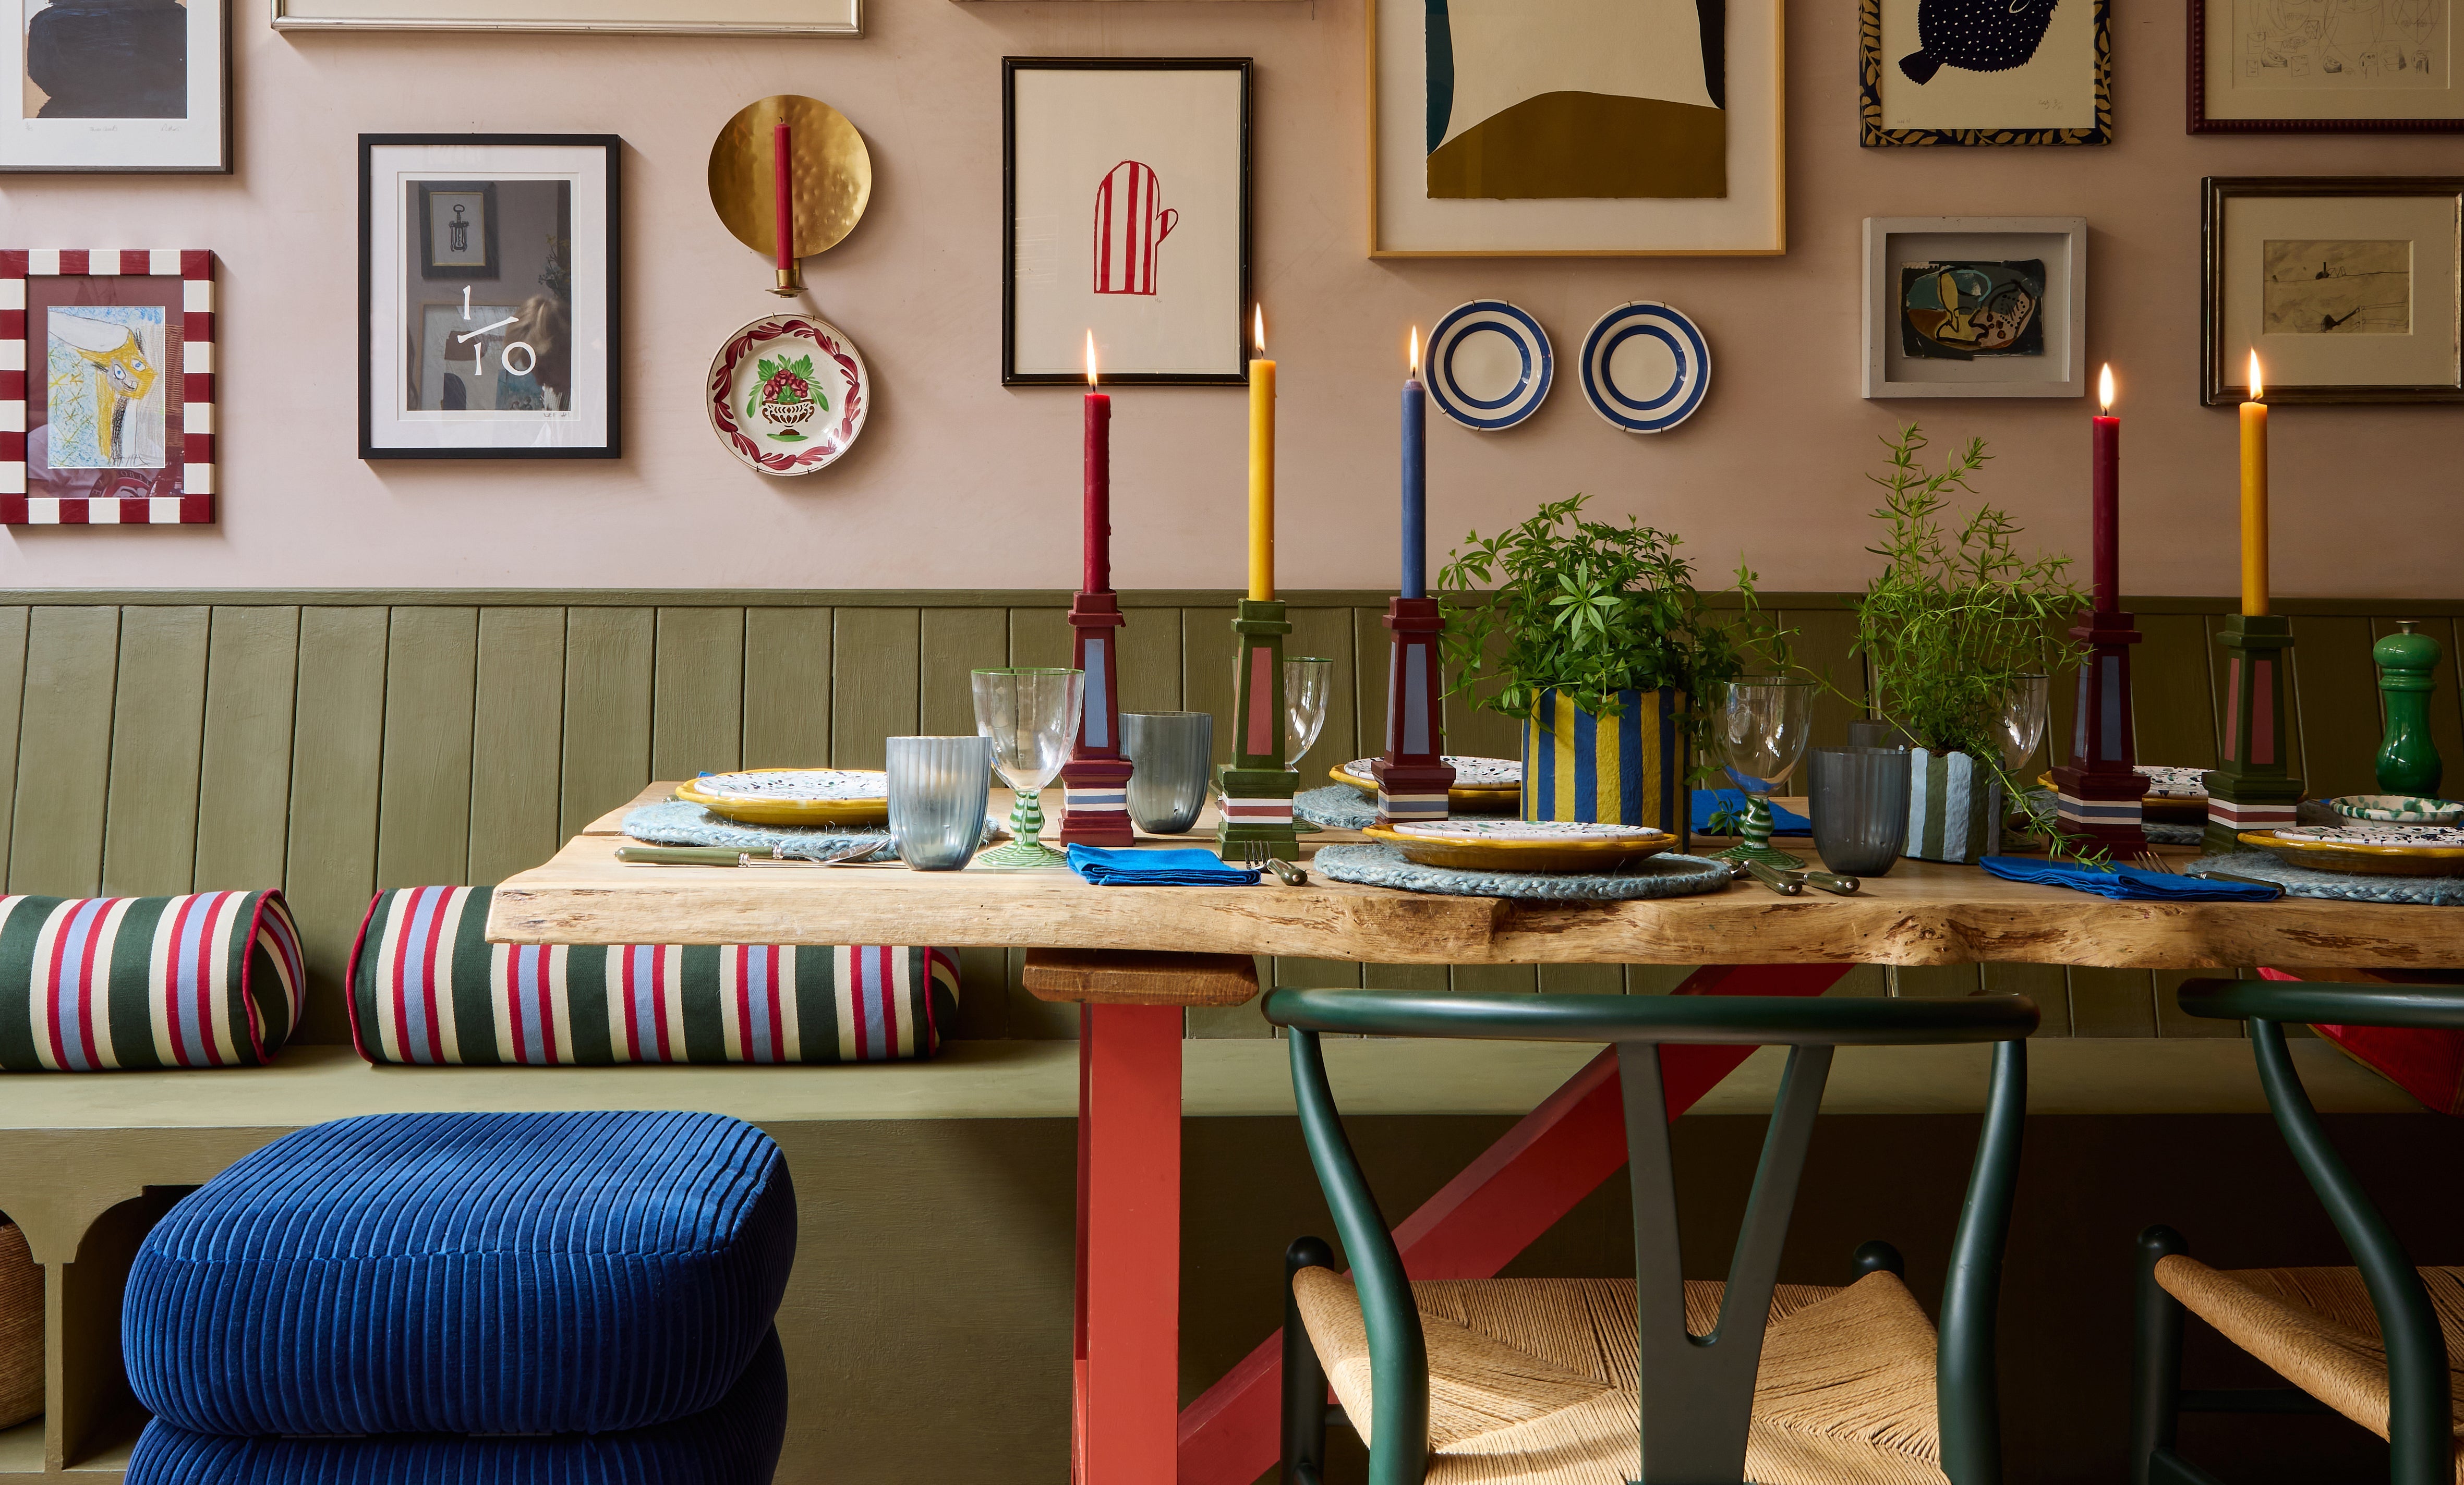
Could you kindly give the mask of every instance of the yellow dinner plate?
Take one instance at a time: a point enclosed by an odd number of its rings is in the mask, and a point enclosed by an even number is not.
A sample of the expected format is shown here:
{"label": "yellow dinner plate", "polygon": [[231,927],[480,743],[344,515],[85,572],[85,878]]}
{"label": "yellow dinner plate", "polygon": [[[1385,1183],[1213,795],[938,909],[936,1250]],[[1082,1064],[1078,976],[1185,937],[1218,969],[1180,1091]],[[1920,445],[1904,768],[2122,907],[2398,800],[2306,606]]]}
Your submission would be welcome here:
{"label": "yellow dinner plate", "polygon": [[877,771],[808,769],[774,769],[702,775],[678,786],[674,798],[696,805],[723,818],[744,823],[808,826],[832,825],[879,825],[887,822],[886,775]]}
{"label": "yellow dinner plate", "polygon": [[1635,827],[1583,825],[1571,822],[1503,820],[1449,820],[1409,824],[1399,827],[1369,826],[1362,833],[1393,847],[1409,861],[1423,865],[1474,871],[1599,872],[1677,847],[1680,839],[1674,834]]}
{"label": "yellow dinner plate", "polygon": [[2238,834],[2240,842],[2265,851],[2291,864],[2340,873],[2400,876],[2464,876],[2464,845],[2404,845],[2289,839],[2277,831],[2246,831]]}
{"label": "yellow dinner plate", "polygon": [[[1477,814],[1507,813],[1519,809],[1521,771],[1519,759],[1448,756],[1443,761],[1458,768],[1459,779],[1449,790],[1448,802],[1450,811]],[[1354,788],[1374,800],[1378,790],[1371,767],[1376,759],[1370,756],[1336,765],[1329,771],[1332,781]],[[1465,783],[1463,775],[1481,780]]]}

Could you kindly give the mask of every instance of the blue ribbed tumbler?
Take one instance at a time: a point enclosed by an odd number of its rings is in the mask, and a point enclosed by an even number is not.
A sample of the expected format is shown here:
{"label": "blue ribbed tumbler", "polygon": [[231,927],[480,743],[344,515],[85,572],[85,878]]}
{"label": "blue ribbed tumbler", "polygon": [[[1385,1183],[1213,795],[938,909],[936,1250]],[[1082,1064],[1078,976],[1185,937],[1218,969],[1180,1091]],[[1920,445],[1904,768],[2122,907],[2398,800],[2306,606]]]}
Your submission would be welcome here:
{"label": "blue ribbed tumbler", "polygon": [[900,859],[913,869],[954,870],[966,866],[982,843],[992,765],[992,742],[979,736],[894,736],[887,739],[888,810],[890,826]]}

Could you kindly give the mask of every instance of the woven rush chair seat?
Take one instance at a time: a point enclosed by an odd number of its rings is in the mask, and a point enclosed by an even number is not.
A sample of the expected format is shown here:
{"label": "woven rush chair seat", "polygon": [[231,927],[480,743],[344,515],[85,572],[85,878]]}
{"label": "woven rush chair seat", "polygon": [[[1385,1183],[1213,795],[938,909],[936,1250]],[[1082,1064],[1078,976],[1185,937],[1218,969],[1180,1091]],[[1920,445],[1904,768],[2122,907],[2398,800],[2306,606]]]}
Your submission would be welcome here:
{"label": "woven rush chair seat", "polygon": [[[2352,1268],[2290,1268],[2220,1271],[2187,1256],[2170,1254],[2155,1263],[2155,1279],[2165,1290],[2226,1338],[2344,1417],[2385,1438],[2388,1433],[2389,1391],[2387,1362],[2379,1321],[2360,1272]],[[2447,1342],[2451,1399],[2464,1405],[2464,1273],[2458,1267],[2417,1268]],[[2464,1485],[2464,1452],[2457,1453],[2455,1478]]]}
{"label": "woven rush chair seat", "polygon": [[[1629,1279],[1523,1279],[1413,1283],[1426,1342],[1430,1381],[1430,1483],[1443,1485],[1514,1481],[1570,1485],[1628,1485],[1639,1473],[1636,1281]],[[1936,1413],[1936,1329],[1898,1276],[1876,1271],[1844,1287],[1776,1284],[1757,1375],[1746,1476],[1763,1485],[1943,1485]],[[1369,1443],[1373,1395],[1367,1330],[1352,1281],[1314,1266],[1292,1276],[1293,1297],[1346,1414]],[[1687,1329],[1700,1336],[1716,1323],[1724,1283],[1690,1279],[1683,1284]]]}

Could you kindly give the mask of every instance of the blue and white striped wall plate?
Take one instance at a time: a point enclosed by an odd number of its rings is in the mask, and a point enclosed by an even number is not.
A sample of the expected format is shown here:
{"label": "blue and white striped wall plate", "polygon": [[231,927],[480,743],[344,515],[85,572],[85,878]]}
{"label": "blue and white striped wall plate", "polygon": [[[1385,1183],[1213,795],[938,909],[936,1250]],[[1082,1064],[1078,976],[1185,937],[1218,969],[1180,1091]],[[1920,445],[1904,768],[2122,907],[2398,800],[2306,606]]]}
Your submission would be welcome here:
{"label": "blue and white striped wall plate", "polygon": [[1504,301],[1475,300],[1457,306],[1439,320],[1431,333],[1422,376],[1431,399],[1445,416],[1474,430],[1496,431],[1514,426],[1534,413],[1548,395],[1554,371],[1549,338],[1529,313]]}
{"label": "blue and white striped wall plate", "polygon": [[1680,425],[1699,408],[1707,391],[1712,367],[1706,341],[1698,327],[1681,312],[1658,302],[1637,301],[1616,307],[1598,318],[1584,339],[1581,360],[1583,393],[1595,411],[1614,426],[1635,433],[1659,433]]}

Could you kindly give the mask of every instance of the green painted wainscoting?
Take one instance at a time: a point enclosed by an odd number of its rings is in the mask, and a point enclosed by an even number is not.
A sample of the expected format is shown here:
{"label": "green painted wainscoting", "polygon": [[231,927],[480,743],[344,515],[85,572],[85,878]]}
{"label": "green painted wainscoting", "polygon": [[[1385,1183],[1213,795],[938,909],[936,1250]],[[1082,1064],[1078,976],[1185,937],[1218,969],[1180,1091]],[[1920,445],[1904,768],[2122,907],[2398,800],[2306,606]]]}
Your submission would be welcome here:
{"label": "green painted wainscoting", "polygon": [[[0,594],[0,807],[9,892],[148,894],[281,884],[297,909],[310,952],[313,998],[302,1039],[346,1040],[338,982],[359,919],[378,887],[494,881],[544,860],[565,836],[657,779],[749,765],[879,766],[887,734],[973,731],[966,670],[990,664],[1067,664],[1069,638],[1061,592],[489,591],[23,591]],[[2380,720],[2368,645],[2401,618],[2420,618],[2447,648],[2446,682],[2432,702],[2441,753],[2464,772],[2454,601],[2296,601],[2295,746],[2314,792],[2368,788]],[[2212,765],[2221,680],[2212,634],[2229,600],[2132,600],[2147,642],[2136,657],[2140,754],[2153,762]],[[1231,592],[1125,593],[1121,701],[1126,708],[1229,710]],[[1384,595],[1371,592],[1291,592],[1292,653],[1331,656],[1338,678],[1324,734],[1302,767],[1308,775],[1377,748],[1383,722]],[[2143,1037],[2235,1033],[2174,1012],[2163,974],[2020,965],[1984,970],[1984,982],[2037,995],[2051,1035]],[[1541,991],[1661,990],[1685,972],[1678,967],[1404,968],[1284,959],[1271,969],[1281,983]],[[1068,1037],[1076,1014],[1021,993],[1015,952],[968,951],[961,1037]],[[1767,600],[1795,630],[1797,655],[1861,695],[1843,595],[1807,594]],[[1867,971],[1848,982],[1865,994],[1959,994],[1978,987],[1978,970]],[[1511,754],[1516,732],[1505,718],[1457,706],[1448,710],[1453,752]],[[1193,1037],[1268,1036],[1254,1008],[1191,1012]],[[1854,708],[1833,697],[1821,709],[1819,740],[1837,741]],[[2067,697],[2052,728],[2057,749],[2066,732]]]}

